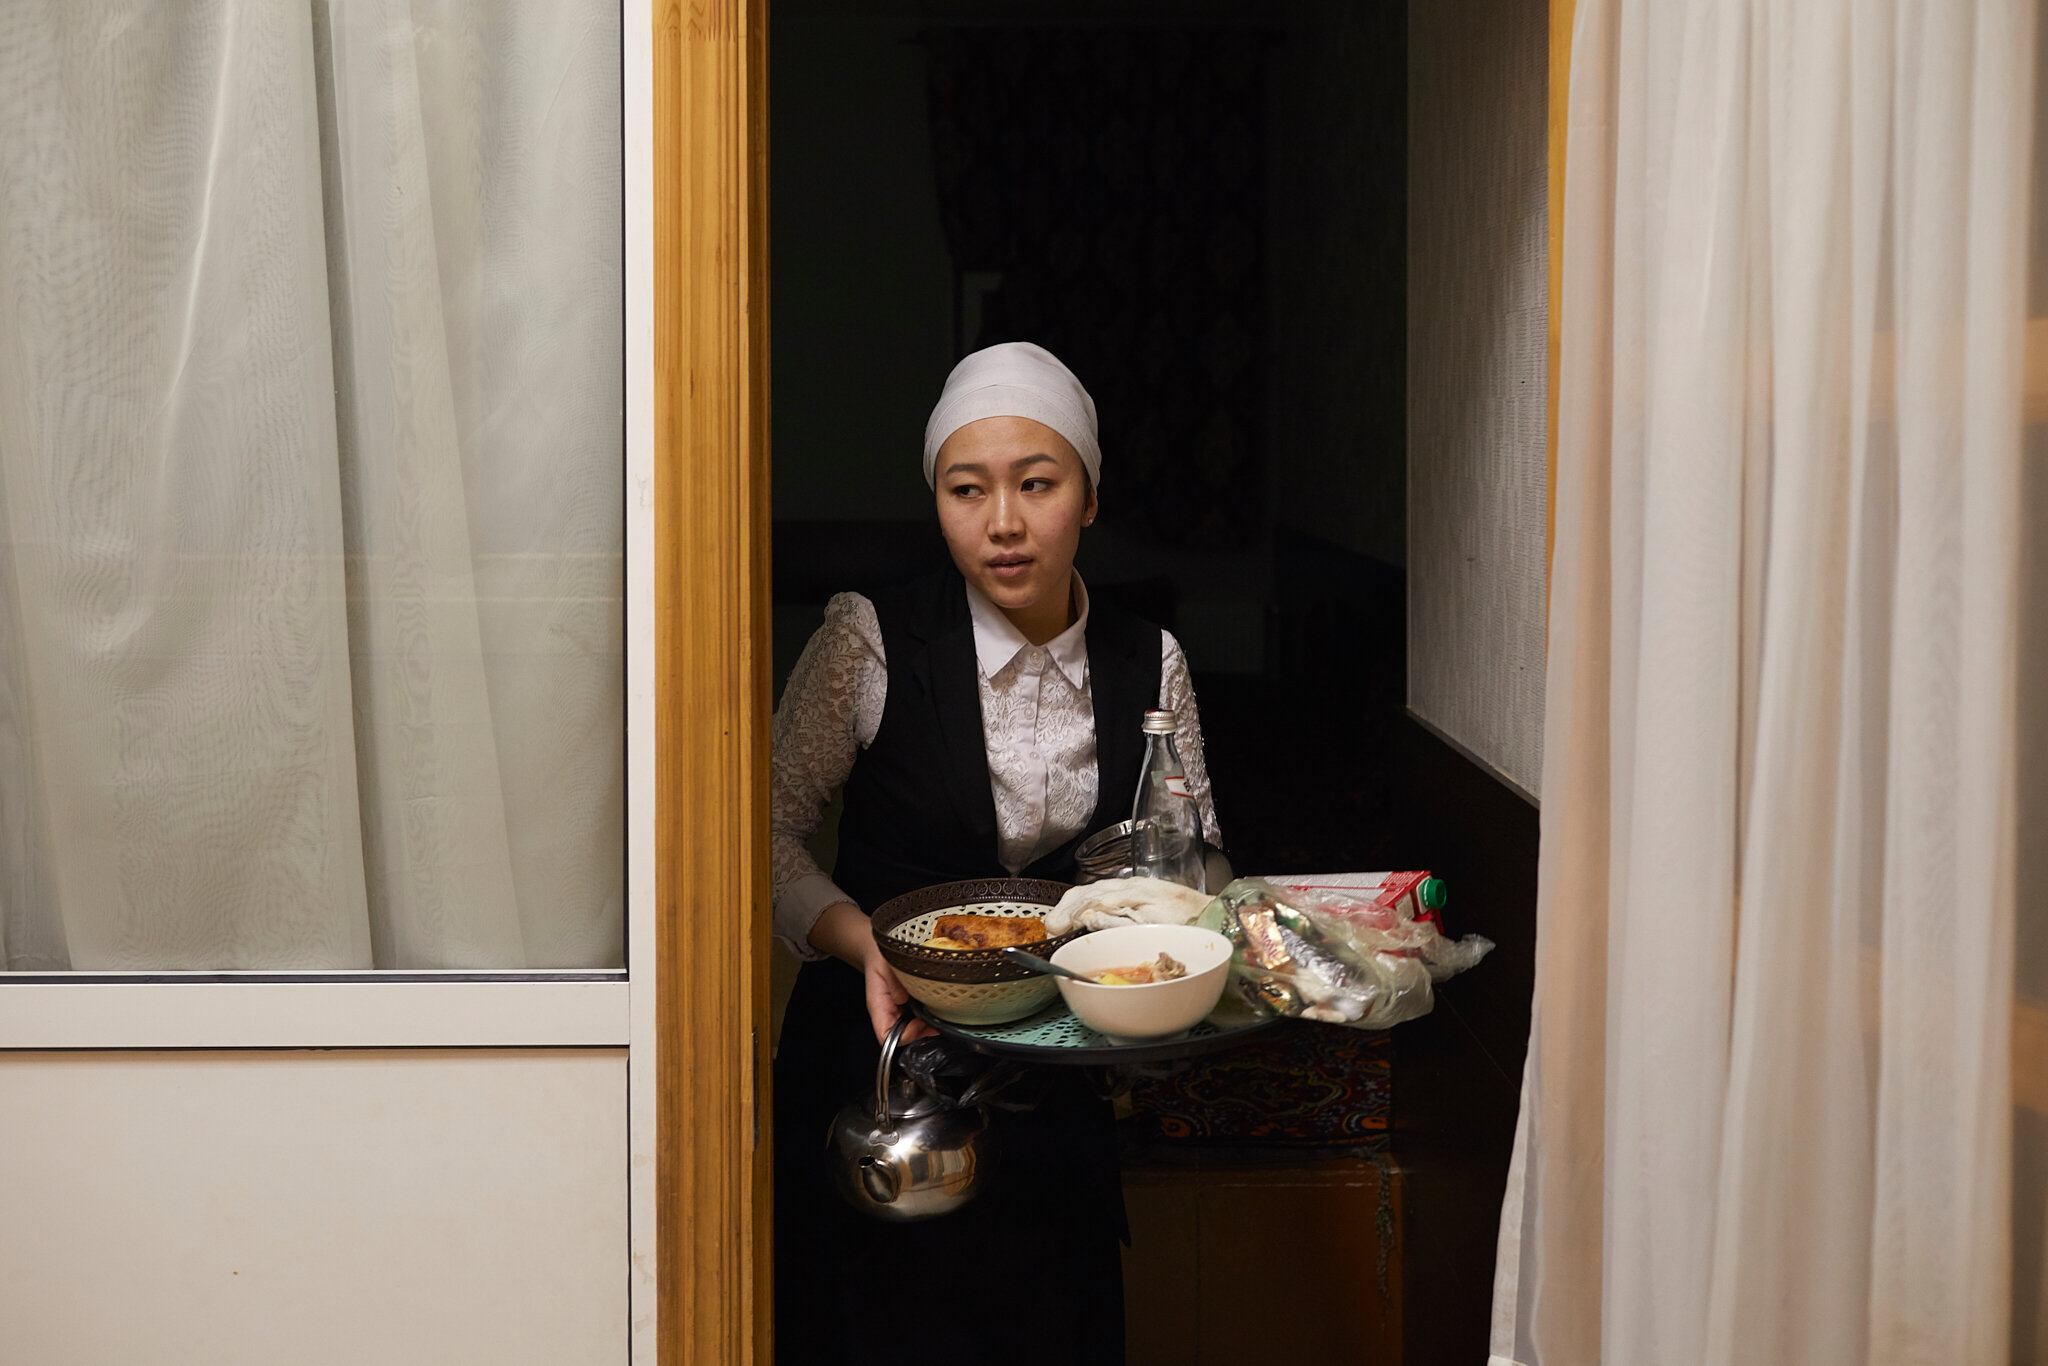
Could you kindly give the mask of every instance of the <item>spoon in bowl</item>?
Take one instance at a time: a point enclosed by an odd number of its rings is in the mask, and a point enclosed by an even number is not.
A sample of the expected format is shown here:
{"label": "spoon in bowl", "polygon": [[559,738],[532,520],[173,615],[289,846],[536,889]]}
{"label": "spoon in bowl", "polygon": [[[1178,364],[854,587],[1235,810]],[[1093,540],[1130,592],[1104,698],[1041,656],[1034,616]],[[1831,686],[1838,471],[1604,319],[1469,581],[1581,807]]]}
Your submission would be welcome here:
{"label": "spoon in bowl", "polygon": [[1064,977],[1092,985],[1100,985],[1095,978],[1058,965],[1018,947],[1010,946],[1003,949],[1004,955],[1011,960],[1040,973]]}

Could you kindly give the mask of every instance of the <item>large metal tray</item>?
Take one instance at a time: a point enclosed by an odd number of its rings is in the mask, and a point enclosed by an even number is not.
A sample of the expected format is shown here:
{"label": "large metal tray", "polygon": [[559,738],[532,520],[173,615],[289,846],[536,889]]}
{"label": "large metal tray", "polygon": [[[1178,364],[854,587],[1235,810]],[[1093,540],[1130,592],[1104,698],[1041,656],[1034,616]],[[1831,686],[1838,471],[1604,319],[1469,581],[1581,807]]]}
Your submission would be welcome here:
{"label": "large metal tray", "polygon": [[992,1025],[963,1025],[941,1020],[920,1008],[918,1013],[942,1034],[984,1054],[1046,1065],[1104,1066],[1188,1059],[1236,1047],[1288,1022],[1285,1016],[1258,1017],[1244,1008],[1224,1007],[1176,1039],[1117,1044],[1081,1023],[1060,998],[1022,1020]]}

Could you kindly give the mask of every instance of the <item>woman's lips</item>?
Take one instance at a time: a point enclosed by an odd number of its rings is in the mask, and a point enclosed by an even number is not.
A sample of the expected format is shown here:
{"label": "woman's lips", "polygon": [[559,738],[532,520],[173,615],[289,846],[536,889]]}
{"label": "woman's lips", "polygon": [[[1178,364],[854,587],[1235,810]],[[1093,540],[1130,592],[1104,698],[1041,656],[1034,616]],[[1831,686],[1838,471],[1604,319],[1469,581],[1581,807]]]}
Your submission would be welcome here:
{"label": "woman's lips", "polygon": [[1006,580],[1021,578],[1028,573],[1033,563],[1033,559],[1026,557],[1018,557],[993,560],[988,562],[989,569],[997,578]]}

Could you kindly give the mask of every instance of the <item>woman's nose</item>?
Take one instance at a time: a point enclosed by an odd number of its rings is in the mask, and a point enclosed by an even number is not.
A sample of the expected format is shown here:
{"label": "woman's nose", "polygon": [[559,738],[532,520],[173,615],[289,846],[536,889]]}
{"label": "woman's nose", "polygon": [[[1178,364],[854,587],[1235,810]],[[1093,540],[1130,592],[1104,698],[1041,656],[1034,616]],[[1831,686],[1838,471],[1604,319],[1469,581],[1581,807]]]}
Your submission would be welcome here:
{"label": "woman's nose", "polygon": [[1008,490],[998,489],[990,501],[987,530],[992,539],[1008,539],[1023,533],[1023,521],[1015,494]]}

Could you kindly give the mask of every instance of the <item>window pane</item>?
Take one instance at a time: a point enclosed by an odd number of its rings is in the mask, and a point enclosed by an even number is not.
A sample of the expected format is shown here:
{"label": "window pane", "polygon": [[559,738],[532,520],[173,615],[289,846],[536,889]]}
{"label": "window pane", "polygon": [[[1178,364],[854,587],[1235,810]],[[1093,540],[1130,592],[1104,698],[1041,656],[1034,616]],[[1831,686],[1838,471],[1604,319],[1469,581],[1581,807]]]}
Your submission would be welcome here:
{"label": "window pane", "polygon": [[193,4],[68,0],[0,6],[0,614],[0,956],[10,971],[618,967],[623,956],[623,324],[620,37],[616,0],[228,0]]}

